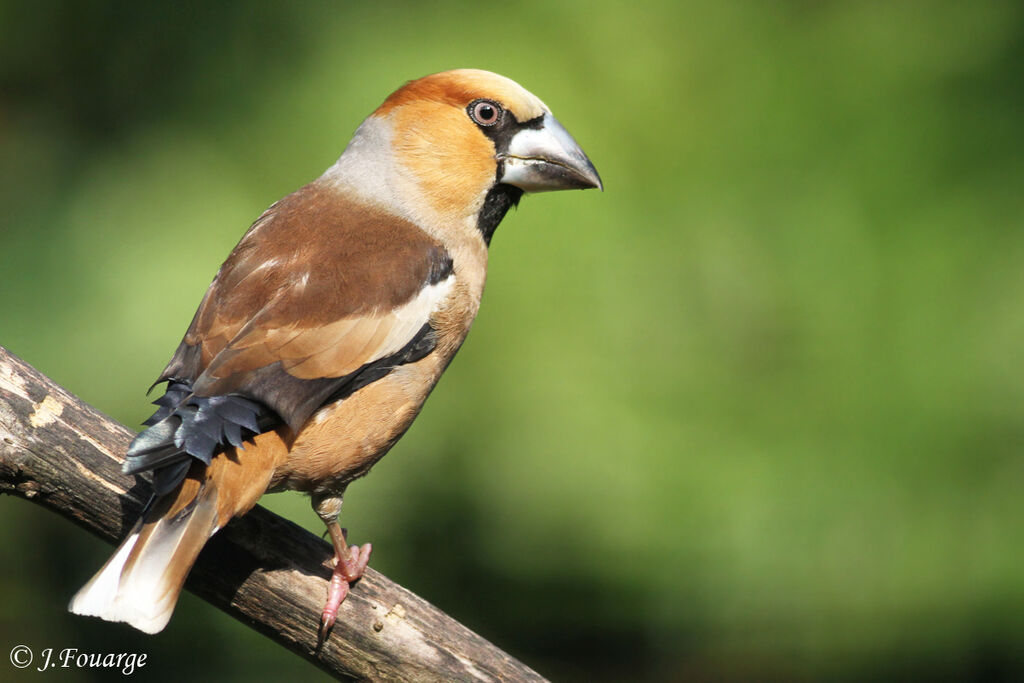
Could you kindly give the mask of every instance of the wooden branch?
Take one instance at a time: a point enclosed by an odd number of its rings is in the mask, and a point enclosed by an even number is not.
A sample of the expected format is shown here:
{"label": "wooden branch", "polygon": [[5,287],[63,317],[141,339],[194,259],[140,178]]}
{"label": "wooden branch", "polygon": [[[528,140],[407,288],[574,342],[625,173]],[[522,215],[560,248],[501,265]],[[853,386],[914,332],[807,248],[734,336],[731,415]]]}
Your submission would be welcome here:
{"label": "wooden branch", "polygon": [[[369,569],[342,605],[334,631],[320,652],[315,651],[319,615],[326,597],[332,558],[331,546],[313,534],[259,506],[215,535],[202,553],[187,582],[187,589],[337,677],[387,681],[545,681],[542,677],[417,596]],[[121,457],[134,432],[93,409],[0,346],[0,492],[25,498],[60,514],[114,545],[121,540],[131,527],[149,496],[149,482],[120,474]]]}

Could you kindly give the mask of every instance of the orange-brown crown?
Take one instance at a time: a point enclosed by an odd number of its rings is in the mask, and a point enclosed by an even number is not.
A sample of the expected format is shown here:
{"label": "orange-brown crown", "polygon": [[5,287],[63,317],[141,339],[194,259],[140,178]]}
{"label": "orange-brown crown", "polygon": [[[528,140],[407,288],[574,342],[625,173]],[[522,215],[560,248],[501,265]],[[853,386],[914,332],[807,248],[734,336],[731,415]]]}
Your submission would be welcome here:
{"label": "orange-brown crown", "polygon": [[458,69],[430,75],[407,83],[390,95],[376,111],[375,115],[386,115],[396,108],[415,101],[444,103],[462,109],[474,100],[483,98],[496,101],[509,111],[520,121],[527,121],[542,115],[548,110],[544,103],[512,80],[491,72],[474,69]]}

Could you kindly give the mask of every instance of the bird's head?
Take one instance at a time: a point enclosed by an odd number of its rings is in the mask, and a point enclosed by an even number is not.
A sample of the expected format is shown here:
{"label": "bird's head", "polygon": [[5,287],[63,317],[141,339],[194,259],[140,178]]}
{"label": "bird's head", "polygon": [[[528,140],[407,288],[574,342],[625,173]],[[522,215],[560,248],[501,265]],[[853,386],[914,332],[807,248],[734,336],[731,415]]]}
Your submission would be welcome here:
{"label": "bird's head", "polygon": [[575,141],[541,100],[510,79],[487,71],[463,69],[434,74],[409,82],[396,91],[362,124],[337,165],[340,171],[358,171],[363,177],[353,178],[351,173],[341,173],[356,191],[424,222],[477,221],[486,241],[507,209],[516,204],[523,193],[603,187],[597,171]]}

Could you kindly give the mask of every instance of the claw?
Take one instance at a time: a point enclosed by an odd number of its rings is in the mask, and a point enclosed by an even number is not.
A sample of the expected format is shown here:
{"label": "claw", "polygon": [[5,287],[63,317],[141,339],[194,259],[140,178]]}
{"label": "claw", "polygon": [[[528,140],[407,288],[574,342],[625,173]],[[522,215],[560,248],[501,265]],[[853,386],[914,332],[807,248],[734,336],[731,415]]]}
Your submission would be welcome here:
{"label": "claw", "polygon": [[333,628],[335,619],[334,617],[329,617],[325,614],[322,616],[320,625],[318,629],[317,645],[315,651],[319,653]]}

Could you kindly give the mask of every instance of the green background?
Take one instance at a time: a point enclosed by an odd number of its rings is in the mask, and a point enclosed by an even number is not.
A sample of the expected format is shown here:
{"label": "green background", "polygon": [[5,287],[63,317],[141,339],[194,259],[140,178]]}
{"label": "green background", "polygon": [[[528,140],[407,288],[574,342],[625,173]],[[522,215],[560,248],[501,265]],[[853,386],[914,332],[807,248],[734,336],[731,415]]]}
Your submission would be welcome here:
{"label": "green background", "polygon": [[[469,339],[407,437],[347,496],[343,520],[355,542],[374,542],[373,565],[551,678],[567,681],[1015,680],[1024,677],[1024,459],[1024,229],[1024,6],[1017,2],[747,2],[279,3],[1,3],[0,14],[0,342],[101,410],[132,426],[150,414],[145,391],[174,349],[219,264],[261,209],[330,166],[359,122],[405,79],[468,65],[507,74],[546,101],[595,162],[607,190],[527,196],[496,232],[483,308]],[[19,500],[0,499],[0,679],[14,672],[4,660],[12,644],[150,654],[136,680],[260,680],[322,673],[188,594],[167,629],[155,638],[65,613],[66,601],[112,550],[65,521]],[[302,496],[281,493],[263,503],[318,533],[322,528]],[[74,670],[64,680],[107,676]]]}

